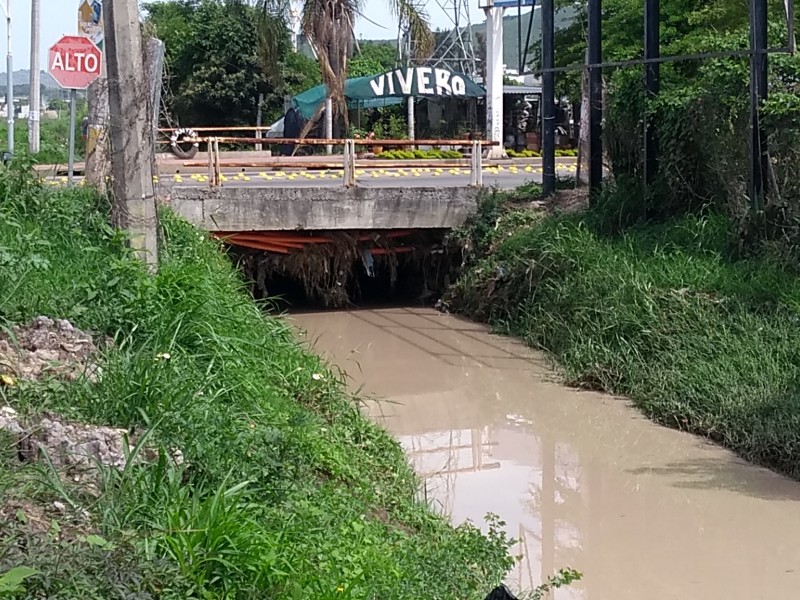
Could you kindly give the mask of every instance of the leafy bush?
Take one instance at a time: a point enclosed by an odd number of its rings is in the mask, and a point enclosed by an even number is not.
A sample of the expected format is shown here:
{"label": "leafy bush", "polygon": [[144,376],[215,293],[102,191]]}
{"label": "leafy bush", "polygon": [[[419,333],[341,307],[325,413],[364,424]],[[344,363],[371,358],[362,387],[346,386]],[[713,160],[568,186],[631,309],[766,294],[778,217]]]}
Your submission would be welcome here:
{"label": "leafy bush", "polygon": [[[765,203],[751,197],[748,189],[750,132],[748,84],[749,72],[747,59],[735,58],[710,59],[694,64],[678,63],[662,66],[662,82],[659,97],[645,101],[640,69],[616,70],[609,79],[606,118],[606,143],[615,180],[625,180],[624,185],[639,201],[618,196],[623,223],[633,224],[648,220],[661,221],[689,213],[698,214],[711,205],[731,216],[740,233],[742,246],[758,251],[766,240],[779,240],[795,248],[800,246],[800,161],[796,140],[800,127],[799,77],[800,60],[797,56],[776,54],[770,57],[769,85],[770,97],[761,111],[770,160],[769,188]],[[739,50],[749,46],[745,13],[728,18],[728,31],[704,32],[682,42],[690,46],[679,49],[686,52]],[[659,139],[659,180],[651,185],[646,194],[643,189],[643,123],[653,123]],[[786,39],[785,27],[776,21],[770,28],[770,39]],[[724,17],[724,12],[706,11],[702,18]]]}
{"label": "leafy bush", "polygon": [[385,151],[377,155],[377,158],[389,160],[418,160],[455,159],[464,158],[461,152],[454,150],[395,150],[393,151]]}

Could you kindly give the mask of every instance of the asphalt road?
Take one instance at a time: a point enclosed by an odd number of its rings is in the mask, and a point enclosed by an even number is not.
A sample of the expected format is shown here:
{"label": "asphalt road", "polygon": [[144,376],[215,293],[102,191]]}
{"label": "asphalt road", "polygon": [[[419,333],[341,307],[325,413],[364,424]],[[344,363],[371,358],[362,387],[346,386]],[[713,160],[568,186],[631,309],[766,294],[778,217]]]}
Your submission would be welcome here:
{"label": "asphalt road", "polygon": [[[364,187],[461,187],[470,185],[470,173],[467,168],[394,168],[386,169],[356,170],[357,185]],[[341,186],[342,171],[315,171],[309,170],[287,171],[248,170],[223,171],[222,185],[226,187],[300,187],[304,188]],[[542,171],[541,167],[525,166],[502,166],[483,168],[483,186],[507,189],[513,189],[527,182],[542,182]],[[155,179],[161,188],[169,188],[175,185],[188,186],[208,186],[208,176],[203,174],[160,175]],[[557,165],[557,176],[567,177],[575,173],[575,165]],[[67,177],[55,177],[47,180],[50,185],[61,186],[67,183]],[[79,185],[83,178],[75,178]]]}

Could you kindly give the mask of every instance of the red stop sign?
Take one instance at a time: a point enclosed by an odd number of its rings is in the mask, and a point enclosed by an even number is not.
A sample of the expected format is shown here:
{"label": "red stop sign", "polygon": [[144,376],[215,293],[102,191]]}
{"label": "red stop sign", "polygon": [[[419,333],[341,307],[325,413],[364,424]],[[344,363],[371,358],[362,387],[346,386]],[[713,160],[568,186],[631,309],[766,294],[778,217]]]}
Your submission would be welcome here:
{"label": "red stop sign", "polygon": [[87,37],[71,35],[65,35],[49,49],[48,71],[63,89],[85,89],[101,75],[102,51]]}

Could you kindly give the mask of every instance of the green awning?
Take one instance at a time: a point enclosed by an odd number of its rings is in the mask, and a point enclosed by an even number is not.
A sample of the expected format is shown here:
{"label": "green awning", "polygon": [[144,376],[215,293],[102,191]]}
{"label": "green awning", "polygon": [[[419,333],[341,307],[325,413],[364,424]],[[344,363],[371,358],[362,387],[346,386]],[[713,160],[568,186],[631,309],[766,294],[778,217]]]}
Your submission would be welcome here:
{"label": "green awning", "polygon": [[[409,96],[434,98],[441,97],[483,97],[485,93],[484,89],[466,76],[446,69],[429,67],[410,67],[396,69],[385,73],[349,79],[345,83],[345,96],[351,108],[371,108],[388,106],[400,103]],[[327,96],[327,86],[320,85],[303,92],[294,98],[295,106],[306,119],[310,119]]]}

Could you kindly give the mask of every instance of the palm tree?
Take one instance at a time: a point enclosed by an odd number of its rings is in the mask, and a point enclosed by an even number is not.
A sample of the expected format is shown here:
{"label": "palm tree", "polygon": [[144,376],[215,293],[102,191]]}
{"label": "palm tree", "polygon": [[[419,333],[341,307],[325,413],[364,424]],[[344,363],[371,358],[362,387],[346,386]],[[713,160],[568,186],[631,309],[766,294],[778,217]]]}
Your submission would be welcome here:
{"label": "palm tree", "polygon": [[[348,60],[352,53],[355,23],[362,14],[363,0],[303,0],[301,28],[303,34],[316,53],[319,61],[322,81],[326,86],[334,107],[334,112],[347,121],[347,107],[344,92]],[[427,16],[416,0],[388,0],[390,9],[410,33],[414,55],[418,60],[427,58],[433,53],[434,37],[429,27]],[[270,69],[277,64],[276,26],[280,23],[284,28],[289,12],[289,0],[254,0],[262,12],[260,58],[269,78]]]}

